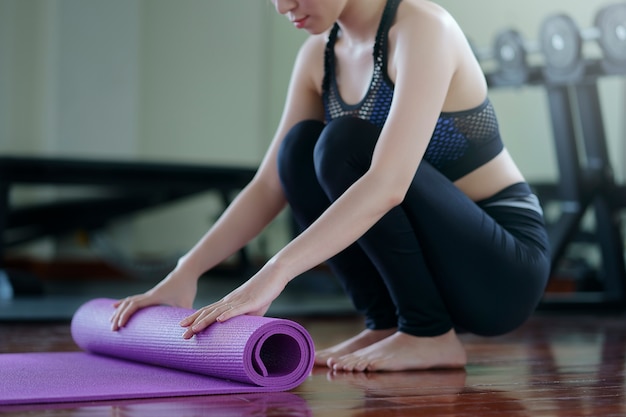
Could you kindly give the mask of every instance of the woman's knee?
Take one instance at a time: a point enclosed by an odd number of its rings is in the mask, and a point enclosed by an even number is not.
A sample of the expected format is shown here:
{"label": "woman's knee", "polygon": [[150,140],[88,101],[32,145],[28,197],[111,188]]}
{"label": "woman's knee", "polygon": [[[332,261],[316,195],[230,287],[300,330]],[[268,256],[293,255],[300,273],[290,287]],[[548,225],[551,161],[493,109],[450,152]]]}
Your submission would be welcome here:
{"label": "woman's knee", "polygon": [[321,184],[334,184],[339,180],[348,180],[348,186],[359,177],[369,168],[373,151],[380,132],[379,128],[367,121],[354,117],[342,117],[327,124],[315,146],[313,155],[316,174]]}
{"label": "woman's knee", "polygon": [[302,170],[312,170],[312,160],[313,150],[318,139],[324,127],[322,122],[315,120],[306,120],[298,123],[290,129],[283,139],[279,148],[277,159],[278,170],[279,176],[283,184],[300,178],[302,174]]}

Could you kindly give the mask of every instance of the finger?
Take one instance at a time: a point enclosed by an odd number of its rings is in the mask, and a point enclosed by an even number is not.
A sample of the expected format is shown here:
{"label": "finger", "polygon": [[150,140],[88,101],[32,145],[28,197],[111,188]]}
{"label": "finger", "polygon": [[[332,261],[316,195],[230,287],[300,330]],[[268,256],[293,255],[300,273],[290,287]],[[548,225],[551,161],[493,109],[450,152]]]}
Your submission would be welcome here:
{"label": "finger", "polygon": [[206,314],[202,314],[196,318],[196,320],[188,326],[184,334],[183,335],[183,339],[188,339],[192,338],[195,334],[199,333],[205,329],[216,320],[211,317],[211,313]]}
{"label": "finger", "polygon": [[124,304],[120,304],[120,305],[115,312],[111,320],[112,322],[112,330],[116,331],[118,330],[123,326],[122,321],[122,317],[127,308],[128,307]]}
{"label": "finger", "polygon": [[117,319],[114,323],[117,329],[124,327],[127,323],[129,319],[132,315],[137,309],[131,304],[126,304],[120,311],[118,315]]}
{"label": "finger", "polygon": [[[188,318],[193,320],[188,322],[187,329],[183,335],[183,338],[188,339],[199,333],[215,322],[217,317],[218,317],[226,311],[233,308],[230,303],[218,303],[214,306],[209,306],[199,310]],[[187,322],[186,319],[182,321]]]}
{"label": "finger", "polygon": [[110,321],[112,325],[112,330],[116,331],[119,327],[118,325],[120,316],[125,307],[124,308],[124,303],[128,300],[126,299],[122,300],[118,300],[112,305],[116,308],[113,314],[110,318]]}
{"label": "finger", "polygon": [[188,327],[183,334],[183,339],[187,340],[192,338],[195,334],[195,333],[191,327]]}
{"label": "finger", "polygon": [[224,310],[225,306],[230,309],[232,304],[224,301],[221,301],[211,304],[196,311],[190,315],[184,318],[179,324],[183,327],[190,327],[193,323],[197,321],[198,317],[208,312],[220,310]]}
{"label": "finger", "polygon": [[115,318],[118,312],[118,307],[121,305],[122,301],[123,300],[117,300],[111,305],[116,309],[114,312],[111,316],[109,320],[110,322],[114,322],[114,318]]}
{"label": "finger", "polygon": [[116,312],[113,321],[113,330],[118,330],[123,327],[127,324],[131,316],[138,310],[143,307],[141,300],[139,300],[128,298],[130,299],[126,299],[121,303]]}
{"label": "finger", "polygon": [[241,305],[237,306],[232,305],[234,304],[228,303],[228,309],[221,313],[216,319],[217,322],[224,322],[233,317],[237,316],[241,314],[242,307]]}
{"label": "finger", "polygon": [[198,310],[192,314],[184,318],[179,324],[183,327],[188,327],[193,323],[194,323],[199,316],[203,313],[204,309],[199,309],[201,310]]}
{"label": "finger", "polygon": [[218,308],[224,303],[218,302],[199,309],[183,319],[179,324],[183,327],[188,327],[193,325],[197,321],[199,317],[204,315]]}

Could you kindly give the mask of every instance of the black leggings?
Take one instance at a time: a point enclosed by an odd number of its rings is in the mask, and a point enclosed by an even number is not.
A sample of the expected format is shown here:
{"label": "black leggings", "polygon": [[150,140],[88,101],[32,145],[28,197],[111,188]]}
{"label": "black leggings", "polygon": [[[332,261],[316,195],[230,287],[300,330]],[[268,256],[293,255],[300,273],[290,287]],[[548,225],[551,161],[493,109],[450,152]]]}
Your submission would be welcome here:
{"label": "black leggings", "polygon": [[[490,204],[474,203],[450,181],[426,161],[422,160],[403,202],[391,210],[355,243],[329,260],[328,264],[339,279],[358,311],[365,315],[367,327],[371,329],[388,329],[397,326],[400,331],[417,336],[436,336],[455,328],[486,336],[505,333],[522,324],[534,311],[544,291],[550,269],[549,246],[541,213],[531,209],[496,204],[499,199],[532,194],[527,183],[512,185],[488,200]],[[298,123],[287,134],[279,152],[278,168],[285,194],[298,224],[303,229],[309,226],[351,185],[367,171],[380,129],[366,121],[345,116],[326,124],[310,120]]]}

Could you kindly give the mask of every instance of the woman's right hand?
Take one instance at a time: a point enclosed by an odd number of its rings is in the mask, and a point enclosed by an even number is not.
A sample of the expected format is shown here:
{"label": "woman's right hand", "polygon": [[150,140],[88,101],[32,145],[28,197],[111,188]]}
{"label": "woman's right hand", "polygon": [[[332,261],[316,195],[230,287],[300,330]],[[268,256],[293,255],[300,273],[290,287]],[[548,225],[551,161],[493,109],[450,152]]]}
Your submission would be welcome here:
{"label": "woman's right hand", "polygon": [[186,276],[180,270],[174,270],[164,279],[152,289],[142,294],[131,296],[114,303],[115,311],[110,320],[112,330],[116,331],[125,326],[128,321],[135,312],[142,308],[154,305],[167,305],[186,308],[191,308],[197,292],[197,277]]}

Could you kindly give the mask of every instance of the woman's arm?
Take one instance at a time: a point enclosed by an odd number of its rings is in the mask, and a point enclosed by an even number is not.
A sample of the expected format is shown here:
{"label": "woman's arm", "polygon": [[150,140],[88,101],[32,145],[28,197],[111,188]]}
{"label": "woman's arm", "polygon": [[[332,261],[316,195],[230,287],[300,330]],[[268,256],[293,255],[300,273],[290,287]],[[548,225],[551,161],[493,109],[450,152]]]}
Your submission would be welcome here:
{"label": "woman's arm", "polygon": [[283,138],[287,132],[296,122],[306,119],[320,119],[324,116],[316,80],[318,76],[311,68],[322,67],[321,62],[315,62],[323,49],[323,41],[311,37],[302,47],[296,60],[288,92],[284,113],[274,138],[254,178],[238,195],[207,233],[179,261],[175,269],[162,281],[146,293],[133,296],[119,301],[115,304],[116,310],[111,320],[114,331],[123,326],[138,309],[155,304],[166,304],[190,308],[196,295],[197,281],[199,276],[233,254],[261,232],[285,207],[286,202],[279,179],[277,169],[277,153]]}
{"label": "woman's arm", "polygon": [[298,122],[307,119],[323,120],[323,109],[321,105],[319,87],[316,81],[319,75],[312,73],[311,68],[321,67],[316,58],[322,44],[319,37],[308,39],[301,48],[296,59],[281,120],[268,150],[253,180],[237,197],[223,214],[218,221],[181,261],[181,266],[194,274],[200,274],[208,270],[241,248],[262,231],[280,212],[287,205],[277,171],[277,154],[281,143],[290,128]]}

